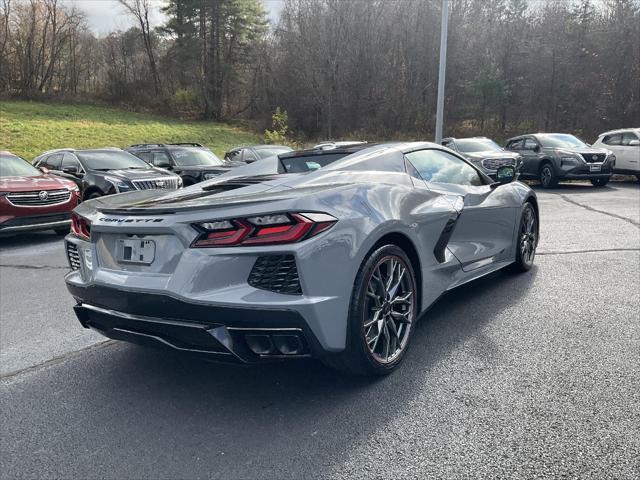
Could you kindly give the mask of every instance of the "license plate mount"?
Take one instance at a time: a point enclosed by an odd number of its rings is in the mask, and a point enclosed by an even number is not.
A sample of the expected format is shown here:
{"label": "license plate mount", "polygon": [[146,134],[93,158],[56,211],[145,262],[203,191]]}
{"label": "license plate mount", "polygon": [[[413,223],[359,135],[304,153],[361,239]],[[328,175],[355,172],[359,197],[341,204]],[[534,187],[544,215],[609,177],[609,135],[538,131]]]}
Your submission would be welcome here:
{"label": "license plate mount", "polygon": [[590,172],[600,172],[601,170],[601,165],[590,165]]}
{"label": "license plate mount", "polygon": [[147,265],[152,264],[155,258],[155,254],[156,246],[154,240],[142,239],[118,239],[117,258],[120,263]]}

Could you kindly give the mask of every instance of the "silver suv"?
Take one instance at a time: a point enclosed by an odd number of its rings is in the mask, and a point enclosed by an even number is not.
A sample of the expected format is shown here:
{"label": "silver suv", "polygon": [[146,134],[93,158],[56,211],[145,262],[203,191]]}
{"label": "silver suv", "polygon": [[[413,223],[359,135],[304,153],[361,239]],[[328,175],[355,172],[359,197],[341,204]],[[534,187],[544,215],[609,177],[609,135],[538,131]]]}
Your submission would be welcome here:
{"label": "silver suv", "polygon": [[484,173],[493,179],[496,179],[496,173],[498,168],[502,166],[513,166],[518,171],[522,163],[520,154],[506,151],[492,140],[486,137],[454,138],[449,137],[442,140],[441,144],[455,151],[463,156],[479,168]]}

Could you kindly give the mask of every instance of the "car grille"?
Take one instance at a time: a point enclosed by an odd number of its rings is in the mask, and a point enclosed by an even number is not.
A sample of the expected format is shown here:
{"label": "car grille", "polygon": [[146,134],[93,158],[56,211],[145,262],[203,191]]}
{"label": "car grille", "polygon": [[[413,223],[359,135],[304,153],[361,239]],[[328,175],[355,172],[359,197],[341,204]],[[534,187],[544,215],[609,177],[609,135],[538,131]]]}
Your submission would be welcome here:
{"label": "car grille", "polygon": [[302,291],[298,275],[295,259],[292,255],[269,255],[267,256],[262,256],[257,259],[249,276],[248,283],[255,288],[261,289],[284,294],[301,295]]}
{"label": "car grille", "polygon": [[604,162],[606,158],[606,154],[591,154],[583,153],[582,156],[587,163],[599,163]]}
{"label": "car grille", "polygon": [[68,261],[70,266],[72,270],[78,270],[80,267],[80,258],[78,250],[75,244],[70,242],[66,242],[66,248]]}
{"label": "car grille", "polygon": [[482,165],[484,169],[491,170],[496,170],[502,166],[515,166],[516,162],[515,158],[490,158],[482,160]]}
{"label": "car grille", "polygon": [[27,207],[36,206],[47,206],[65,203],[68,201],[71,195],[71,191],[67,189],[63,189],[59,190],[49,190],[35,191],[10,193],[6,195],[8,201],[15,206],[23,206]]}
{"label": "car grille", "polygon": [[139,190],[156,189],[178,189],[178,177],[162,177],[158,178],[139,180],[133,180],[132,182],[135,188]]}

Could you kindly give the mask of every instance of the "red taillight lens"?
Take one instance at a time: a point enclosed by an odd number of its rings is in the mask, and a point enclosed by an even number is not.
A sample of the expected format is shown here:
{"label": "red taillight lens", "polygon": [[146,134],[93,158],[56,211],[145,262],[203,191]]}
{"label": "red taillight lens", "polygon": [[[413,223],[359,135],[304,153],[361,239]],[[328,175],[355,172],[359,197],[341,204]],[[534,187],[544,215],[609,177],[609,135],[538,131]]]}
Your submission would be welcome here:
{"label": "red taillight lens", "polygon": [[298,242],[318,234],[330,228],[337,222],[336,218],[324,213],[284,213],[200,223],[193,226],[202,234],[191,244],[194,248],[257,245],[272,245]]}
{"label": "red taillight lens", "polygon": [[86,240],[90,240],[90,221],[80,216],[75,213],[71,213],[71,218],[72,222],[71,227],[71,232],[78,237]]}

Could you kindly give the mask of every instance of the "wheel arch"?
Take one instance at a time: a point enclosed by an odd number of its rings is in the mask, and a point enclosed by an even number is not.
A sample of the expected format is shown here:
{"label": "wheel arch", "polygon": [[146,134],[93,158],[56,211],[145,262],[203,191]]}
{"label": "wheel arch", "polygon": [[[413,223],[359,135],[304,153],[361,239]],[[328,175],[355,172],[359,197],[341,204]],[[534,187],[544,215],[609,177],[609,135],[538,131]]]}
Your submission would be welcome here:
{"label": "wheel arch", "polygon": [[416,288],[418,295],[418,311],[422,312],[422,281],[423,283],[421,264],[417,248],[415,246],[413,241],[406,235],[400,232],[395,231],[393,232],[389,232],[380,237],[368,251],[364,257],[364,261],[378,248],[384,245],[391,244],[396,245],[404,251],[410,261],[415,274],[416,282]]}
{"label": "wheel arch", "polygon": [[101,195],[105,195],[105,194],[99,187],[95,186],[91,186],[86,189],[83,193],[83,201],[88,199],[90,195],[94,193],[98,193]]}
{"label": "wheel arch", "polygon": [[190,186],[195,184],[199,182],[198,181],[197,179],[190,175],[181,175],[182,180],[183,182],[183,186]]}

